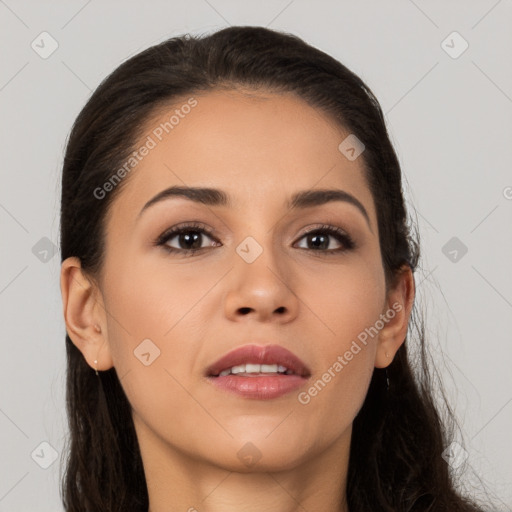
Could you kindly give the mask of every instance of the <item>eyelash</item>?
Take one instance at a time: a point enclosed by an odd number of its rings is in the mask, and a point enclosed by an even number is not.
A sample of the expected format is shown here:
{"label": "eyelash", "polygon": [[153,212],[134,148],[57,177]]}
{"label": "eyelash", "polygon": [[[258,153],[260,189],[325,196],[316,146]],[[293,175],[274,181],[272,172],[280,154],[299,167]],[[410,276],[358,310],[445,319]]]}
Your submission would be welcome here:
{"label": "eyelash", "polygon": [[[181,253],[188,257],[209,247],[204,247],[197,249],[180,249],[166,245],[169,240],[180,234],[194,232],[199,232],[206,235],[216,241],[211,230],[201,223],[191,222],[174,227],[161,234],[154,243],[155,246],[162,246],[168,253]],[[356,249],[356,244],[350,236],[339,227],[323,224],[322,226],[313,228],[302,234],[299,240],[311,234],[328,234],[336,238],[344,247],[336,249],[325,250],[303,249],[312,252],[318,252],[320,256],[332,256],[344,252],[350,251]]]}

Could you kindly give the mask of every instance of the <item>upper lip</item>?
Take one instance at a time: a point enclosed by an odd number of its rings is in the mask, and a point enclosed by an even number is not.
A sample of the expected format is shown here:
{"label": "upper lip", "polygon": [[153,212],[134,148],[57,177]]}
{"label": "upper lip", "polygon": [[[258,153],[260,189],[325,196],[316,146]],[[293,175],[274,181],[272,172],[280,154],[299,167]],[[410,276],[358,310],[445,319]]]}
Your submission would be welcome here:
{"label": "upper lip", "polygon": [[237,348],[227,353],[206,369],[207,376],[217,376],[222,371],[230,368],[234,366],[250,363],[257,364],[276,364],[284,366],[295,374],[305,377],[310,377],[310,369],[297,356],[282,346],[273,344],[261,346],[253,344],[249,344]]}

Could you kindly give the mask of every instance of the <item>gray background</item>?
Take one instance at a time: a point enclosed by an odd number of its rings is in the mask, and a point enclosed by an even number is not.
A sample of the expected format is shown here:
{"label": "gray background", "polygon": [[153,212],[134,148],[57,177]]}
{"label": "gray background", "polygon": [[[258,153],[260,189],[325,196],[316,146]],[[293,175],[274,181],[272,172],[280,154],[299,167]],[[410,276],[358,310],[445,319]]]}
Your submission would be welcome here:
{"label": "gray background", "polygon": [[[431,348],[459,418],[465,442],[468,468],[463,474],[466,488],[478,486],[477,474],[502,501],[499,510],[512,509],[512,379],[511,362],[512,278],[510,267],[512,252],[512,115],[512,6],[510,0],[349,2],[290,0],[275,1],[193,0],[188,2],[0,1],[1,48],[0,93],[2,155],[0,201],[1,264],[0,269],[0,309],[2,317],[2,356],[0,360],[0,511],[62,511],[59,496],[60,461],[67,429],[64,407],[65,335],[59,284],[60,260],[58,250],[60,175],[64,145],[74,118],[102,79],[128,57],[175,34],[209,32],[228,25],[260,25],[292,32],[337,58],[364,79],[380,100],[406,178],[405,187],[408,200],[417,210],[424,259],[416,277],[419,303],[426,309]],[[51,49],[50,38],[39,35],[46,30],[59,45],[45,60],[40,54]],[[52,448],[42,442],[50,443],[58,457],[52,464]]]}

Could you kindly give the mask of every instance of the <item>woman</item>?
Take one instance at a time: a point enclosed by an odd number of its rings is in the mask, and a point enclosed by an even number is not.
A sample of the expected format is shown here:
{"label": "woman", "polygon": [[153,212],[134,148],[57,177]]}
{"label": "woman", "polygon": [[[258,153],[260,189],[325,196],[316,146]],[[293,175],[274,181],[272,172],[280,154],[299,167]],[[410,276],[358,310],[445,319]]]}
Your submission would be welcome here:
{"label": "woman", "polygon": [[[175,37],[127,60],[100,85],[77,118],[67,145],[62,178],[61,240],[62,260],[61,284],[67,333],[68,375],[67,387],[70,445],[62,496],[67,511],[275,510],[390,511],[476,511],[476,505],[456,492],[449,466],[450,432],[434,405],[426,363],[423,326],[414,319],[414,276],[420,252],[407,220],[398,160],[388,137],[381,108],[368,87],[342,64],[294,36],[258,27],[231,27],[205,37]],[[417,326],[420,360],[413,373],[407,347],[413,326]]]}

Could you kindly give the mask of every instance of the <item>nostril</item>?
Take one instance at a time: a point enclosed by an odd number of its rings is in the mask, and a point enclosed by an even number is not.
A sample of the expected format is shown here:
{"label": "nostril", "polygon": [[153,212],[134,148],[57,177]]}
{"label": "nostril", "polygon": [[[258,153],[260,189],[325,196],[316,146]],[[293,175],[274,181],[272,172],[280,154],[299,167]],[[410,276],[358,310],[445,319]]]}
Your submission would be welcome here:
{"label": "nostril", "polygon": [[251,310],[251,308],[247,307],[243,307],[239,309],[242,314],[246,314],[250,312]]}

